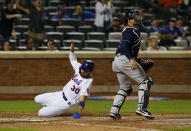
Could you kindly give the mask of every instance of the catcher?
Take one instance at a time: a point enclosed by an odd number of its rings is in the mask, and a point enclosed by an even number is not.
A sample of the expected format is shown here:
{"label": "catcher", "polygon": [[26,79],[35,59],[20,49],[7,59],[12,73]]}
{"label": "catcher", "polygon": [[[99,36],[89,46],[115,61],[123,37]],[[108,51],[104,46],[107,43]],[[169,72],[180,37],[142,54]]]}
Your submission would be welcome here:
{"label": "catcher", "polygon": [[132,91],[131,84],[129,78],[130,78],[136,81],[139,85],[138,95],[139,101],[138,107],[136,111],[137,116],[138,115],[143,116],[149,119],[154,119],[154,117],[147,109],[149,101],[150,91],[151,85],[153,85],[152,79],[146,76],[146,72],[149,72],[153,65],[153,63],[150,59],[146,60],[140,59],[137,58],[139,50],[140,44],[140,28],[142,27],[143,13],[142,11],[138,10],[130,10],[128,14],[128,25],[122,32],[122,34],[120,44],[116,52],[116,55],[113,62],[112,63],[112,68],[113,72],[116,72],[117,76],[120,86],[120,88],[116,95],[114,99],[113,106],[111,107],[110,114],[109,116],[114,119],[121,119],[120,110],[124,102],[126,97],[130,95]]}

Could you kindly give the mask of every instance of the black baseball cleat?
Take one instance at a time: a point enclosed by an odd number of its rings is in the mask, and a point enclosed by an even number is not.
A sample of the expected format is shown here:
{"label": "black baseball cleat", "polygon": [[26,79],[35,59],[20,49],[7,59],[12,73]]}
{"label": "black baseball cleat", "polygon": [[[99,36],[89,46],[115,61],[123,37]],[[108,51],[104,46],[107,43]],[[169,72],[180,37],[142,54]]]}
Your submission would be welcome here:
{"label": "black baseball cleat", "polygon": [[153,120],[154,120],[155,117],[153,116],[146,116],[146,119]]}
{"label": "black baseball cleat", "polygon": [[147,117],[145,118],[149,119],[153,120],[155,118],[147,109],[143,110],[138,109],[137,111],[136,109],[136,113],[137,115]]}
{"label": "black baseball cleat", "polygon": [[113,119],[121,119],[121,115],[120,114],[116,114],[110,113],[111,114],[109,116]]}

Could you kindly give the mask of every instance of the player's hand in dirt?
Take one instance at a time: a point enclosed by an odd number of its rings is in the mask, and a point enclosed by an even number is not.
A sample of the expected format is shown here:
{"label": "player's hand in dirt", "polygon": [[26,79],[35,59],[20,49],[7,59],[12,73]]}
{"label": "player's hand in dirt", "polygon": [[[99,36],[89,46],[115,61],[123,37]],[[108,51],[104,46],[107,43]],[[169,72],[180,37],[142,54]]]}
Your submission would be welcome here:
{"label": "player's hand in dirt", "polygon": [[80,114],[77,112],[75,112],[75,114],[73,116],[74,119],[76,119],[80,118]]}
{"label": "player's hand in dirt", "polygon": [[74,43],[75,42],[71,41],[70,50],[72,52],[74,52]]}
{"label": "player's hand in dirt", "polygon": [[134,59],[130,59],[131,68],[132,70],[136,70],[137,68],[137,64],[135,60]]}

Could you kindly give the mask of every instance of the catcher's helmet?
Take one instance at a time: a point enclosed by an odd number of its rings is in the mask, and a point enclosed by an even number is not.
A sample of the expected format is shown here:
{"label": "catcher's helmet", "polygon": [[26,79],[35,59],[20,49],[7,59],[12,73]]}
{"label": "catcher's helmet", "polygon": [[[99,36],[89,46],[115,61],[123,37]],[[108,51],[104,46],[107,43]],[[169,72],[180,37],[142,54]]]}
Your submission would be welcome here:
{"label": "catcher's helmet", "polygon": [[135,9],[133,10],[129,10],[126,15],[127,19],[129,20],[134,19],[139,26],[143,26],[143,20],[144,16],[143,15],[143,11],[141,10]]}
{"label": "catcher's helmet", "polygon": [[80,69],[82,69],[87,72],[90,72],[94,70],[94,64],[91,60],[88,60],[84,61],[84,62],[80,67]]}

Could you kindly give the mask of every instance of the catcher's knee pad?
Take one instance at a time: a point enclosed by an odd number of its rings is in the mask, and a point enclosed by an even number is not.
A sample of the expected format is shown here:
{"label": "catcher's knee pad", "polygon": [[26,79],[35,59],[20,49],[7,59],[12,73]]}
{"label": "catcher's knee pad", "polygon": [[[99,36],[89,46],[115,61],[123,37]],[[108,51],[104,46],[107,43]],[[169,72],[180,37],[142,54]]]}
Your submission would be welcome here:
{"label": "catcher's knee pad", "polygon": [[113,105],[111,109],[111,113],[118,114],[124,102],[126,97],[129,96],[132,91],[132,89],[130,85],[129,87],[125,89],[121,89],[118,91],[113,103]]}
{"label": "catcher's knee pad", "polygon": [[[151,77],[148,78],[142,82],[140,84],[140,89],[149,90],[150,90],[151,86],[154,84]],[[147,86],[144,86],[145,85]]]}
{"label": "catcher's knee pad", "polygon": [[120,95],[125,97],[130,96],[130,95],[132,91],[132,87],[130,85],[128,88],[124,89],[120,89],[117,93],[117,95]]}
{"label": "catcher's knee pad", "polygon": [[142,108],[146,109],[148,106],[150,93],[150,89],[153,84],[153,82],[151,78],[146,79],[145,81],[141,82],[140,87],[138,92],[139,98],[139,106]]}

